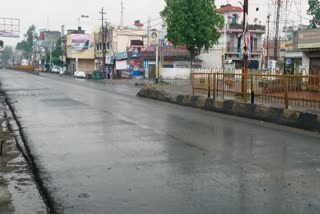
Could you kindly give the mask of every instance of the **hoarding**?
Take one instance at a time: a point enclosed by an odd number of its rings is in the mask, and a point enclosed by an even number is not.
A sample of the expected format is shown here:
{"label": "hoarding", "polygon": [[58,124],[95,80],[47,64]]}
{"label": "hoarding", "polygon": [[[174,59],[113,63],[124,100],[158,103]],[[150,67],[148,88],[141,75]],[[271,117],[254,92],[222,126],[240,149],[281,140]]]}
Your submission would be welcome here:
{"label": "hoarding", "polygon": [[20,19],[12,18],[0,18],[0,37],[17,38],[21,37],[20,36]]}
{"label": "hoarding", "polygon": [[156,31],[151,31],[151,32],[149,36],[150,45],[157,46],[159,43],[159,39],[158,32]]}
{"label": "hoarding", "polygon": [[310,48],[320,48],[320,36],[319,38],[320,33],[320,29],[314,29],[310,30],[300,31],[298,35],[298,47],[299,49]]}
{"label": "hoarding", "polygon": [[79,50],[77,51],[87,50],[89,47],[90,35],[88,34],[72,34],[71,37],[72,40],[71,45],[72,50]]}

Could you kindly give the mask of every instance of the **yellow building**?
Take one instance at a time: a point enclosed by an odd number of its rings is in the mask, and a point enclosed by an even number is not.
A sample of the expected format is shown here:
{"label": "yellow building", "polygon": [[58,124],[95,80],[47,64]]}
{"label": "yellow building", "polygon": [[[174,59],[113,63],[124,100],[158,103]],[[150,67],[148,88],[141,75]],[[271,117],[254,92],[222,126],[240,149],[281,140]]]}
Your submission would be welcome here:
{"label": "yellow building", "polygon": [[71,32],[66,35],[66,55],[67,61],[69,64],[70,69],[69,70],[72,74],[75,70],[80,69],[88,73],[92,73],[93,70],[95,70],[95,51],[94,34],[88,35],[89,37],[89,43],[87,47],[88,48],[79,49],[75,49],[73,45],[72,41],[75,36],[76,35],[86,35],[84,34],[77,34],[75,32]]}

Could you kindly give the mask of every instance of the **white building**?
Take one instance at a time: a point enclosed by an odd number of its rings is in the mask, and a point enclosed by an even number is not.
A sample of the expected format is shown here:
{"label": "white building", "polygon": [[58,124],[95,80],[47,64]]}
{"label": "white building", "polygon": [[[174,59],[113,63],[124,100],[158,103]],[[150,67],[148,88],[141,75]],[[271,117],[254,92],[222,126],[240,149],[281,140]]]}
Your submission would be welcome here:
{"label": "white building", "polygon": [[[241,68],[240,45],[240,37],[243,32],[242,17],[243,19],[243,9],[240,7],[228,4],[222,6],[216,10],[224,15],[225,23],[225,27],[219,30],[221,36],[217,45],[216,45],[207,53],[203,53],[198,57],[203,60],[204,67],[210,67],[212,68],[223,67],[225,63],[234,63],[236,68]],[[249,69],[257,69],[261,66],[263,51],[263,44],[262,37],[265,32],[265,26],[258,24],[249,25],[249,31],[251,34],[251,38],[249,64]]]}

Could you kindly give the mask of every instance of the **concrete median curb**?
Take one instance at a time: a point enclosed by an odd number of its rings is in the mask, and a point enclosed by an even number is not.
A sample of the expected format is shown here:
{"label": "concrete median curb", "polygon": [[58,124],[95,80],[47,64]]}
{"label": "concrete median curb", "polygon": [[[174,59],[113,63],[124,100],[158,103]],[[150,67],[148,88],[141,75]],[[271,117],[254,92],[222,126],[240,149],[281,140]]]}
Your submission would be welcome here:
{"label": "concrete median curb", "polygon": [[320,114],[311,113],[294,110],[280,108],[261,105],[242,103],[230,100],[229,101],[215,100],[211,98],[206,98],[201,96],[181,95],[173,95],[165,91],[154,88],[147,87],[141,89],[136,96],[174,103],[179,105],[192,107],[221,113],[253,119],[279,124],[311,131],[315,131],[320,132]]}

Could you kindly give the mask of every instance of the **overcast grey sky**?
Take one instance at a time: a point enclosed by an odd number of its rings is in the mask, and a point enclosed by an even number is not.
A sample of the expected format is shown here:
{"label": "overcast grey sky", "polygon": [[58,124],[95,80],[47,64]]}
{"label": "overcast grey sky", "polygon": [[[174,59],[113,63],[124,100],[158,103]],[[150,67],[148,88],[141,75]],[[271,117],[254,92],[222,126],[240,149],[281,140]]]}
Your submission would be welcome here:
{"label": "overcast grey sky", "polygon": [[[51,30],[60,30],[62,25],[66,25],[66,29],[75,28],[78,24],[78,17],[82,15],[87,15],[91,18],[81,20],[81,25],[88,30],[92,29],[92,27],[88,27],[100,24],[99,17],[99,11],[103,6],[107,12],[106,17],[108,21],[115,25],[119,25],[120,23],[121,0],[1,0],[1,17],[12,17],[21,19],[21,40],[23,35],[31,24],[36,25],[37,29],[48,28]],[[159,13],[164,7],[164,0],[123,0],[125,9],[124,12],[124,25],[131,25],[135,19],[140,19],[142,23],[147,22],[149,15],[152,19],[159,17]],[[268,1],[274,1],[272,0],[249,0],[250,19],[258,18],[264,25],[268,11]],[[297,13],[297,7],[293,4],[290,8],[291,12],[289,18],[295,20],[299,20],[298,16],[294,14]],[[307,17],[305,12],[307,8],[307,0],[301,0],[303,7],[302,5],[303,16]],[[4,38],[5,44],[15,44],[18,40],[14,39]],[[217,7],[228,2],[226,0],[216,0]],[[229,3],[235,5],[239,5],[239,0],[229,0]],[[162,20],[155,20],[152,24],[158,24]],[[255,8],[260,6],[260,11],[256,13]],[[308,23],[308,20],[304,18],[304,23]],[[289,0],[291,1],[300,2],[300,0]]]}

